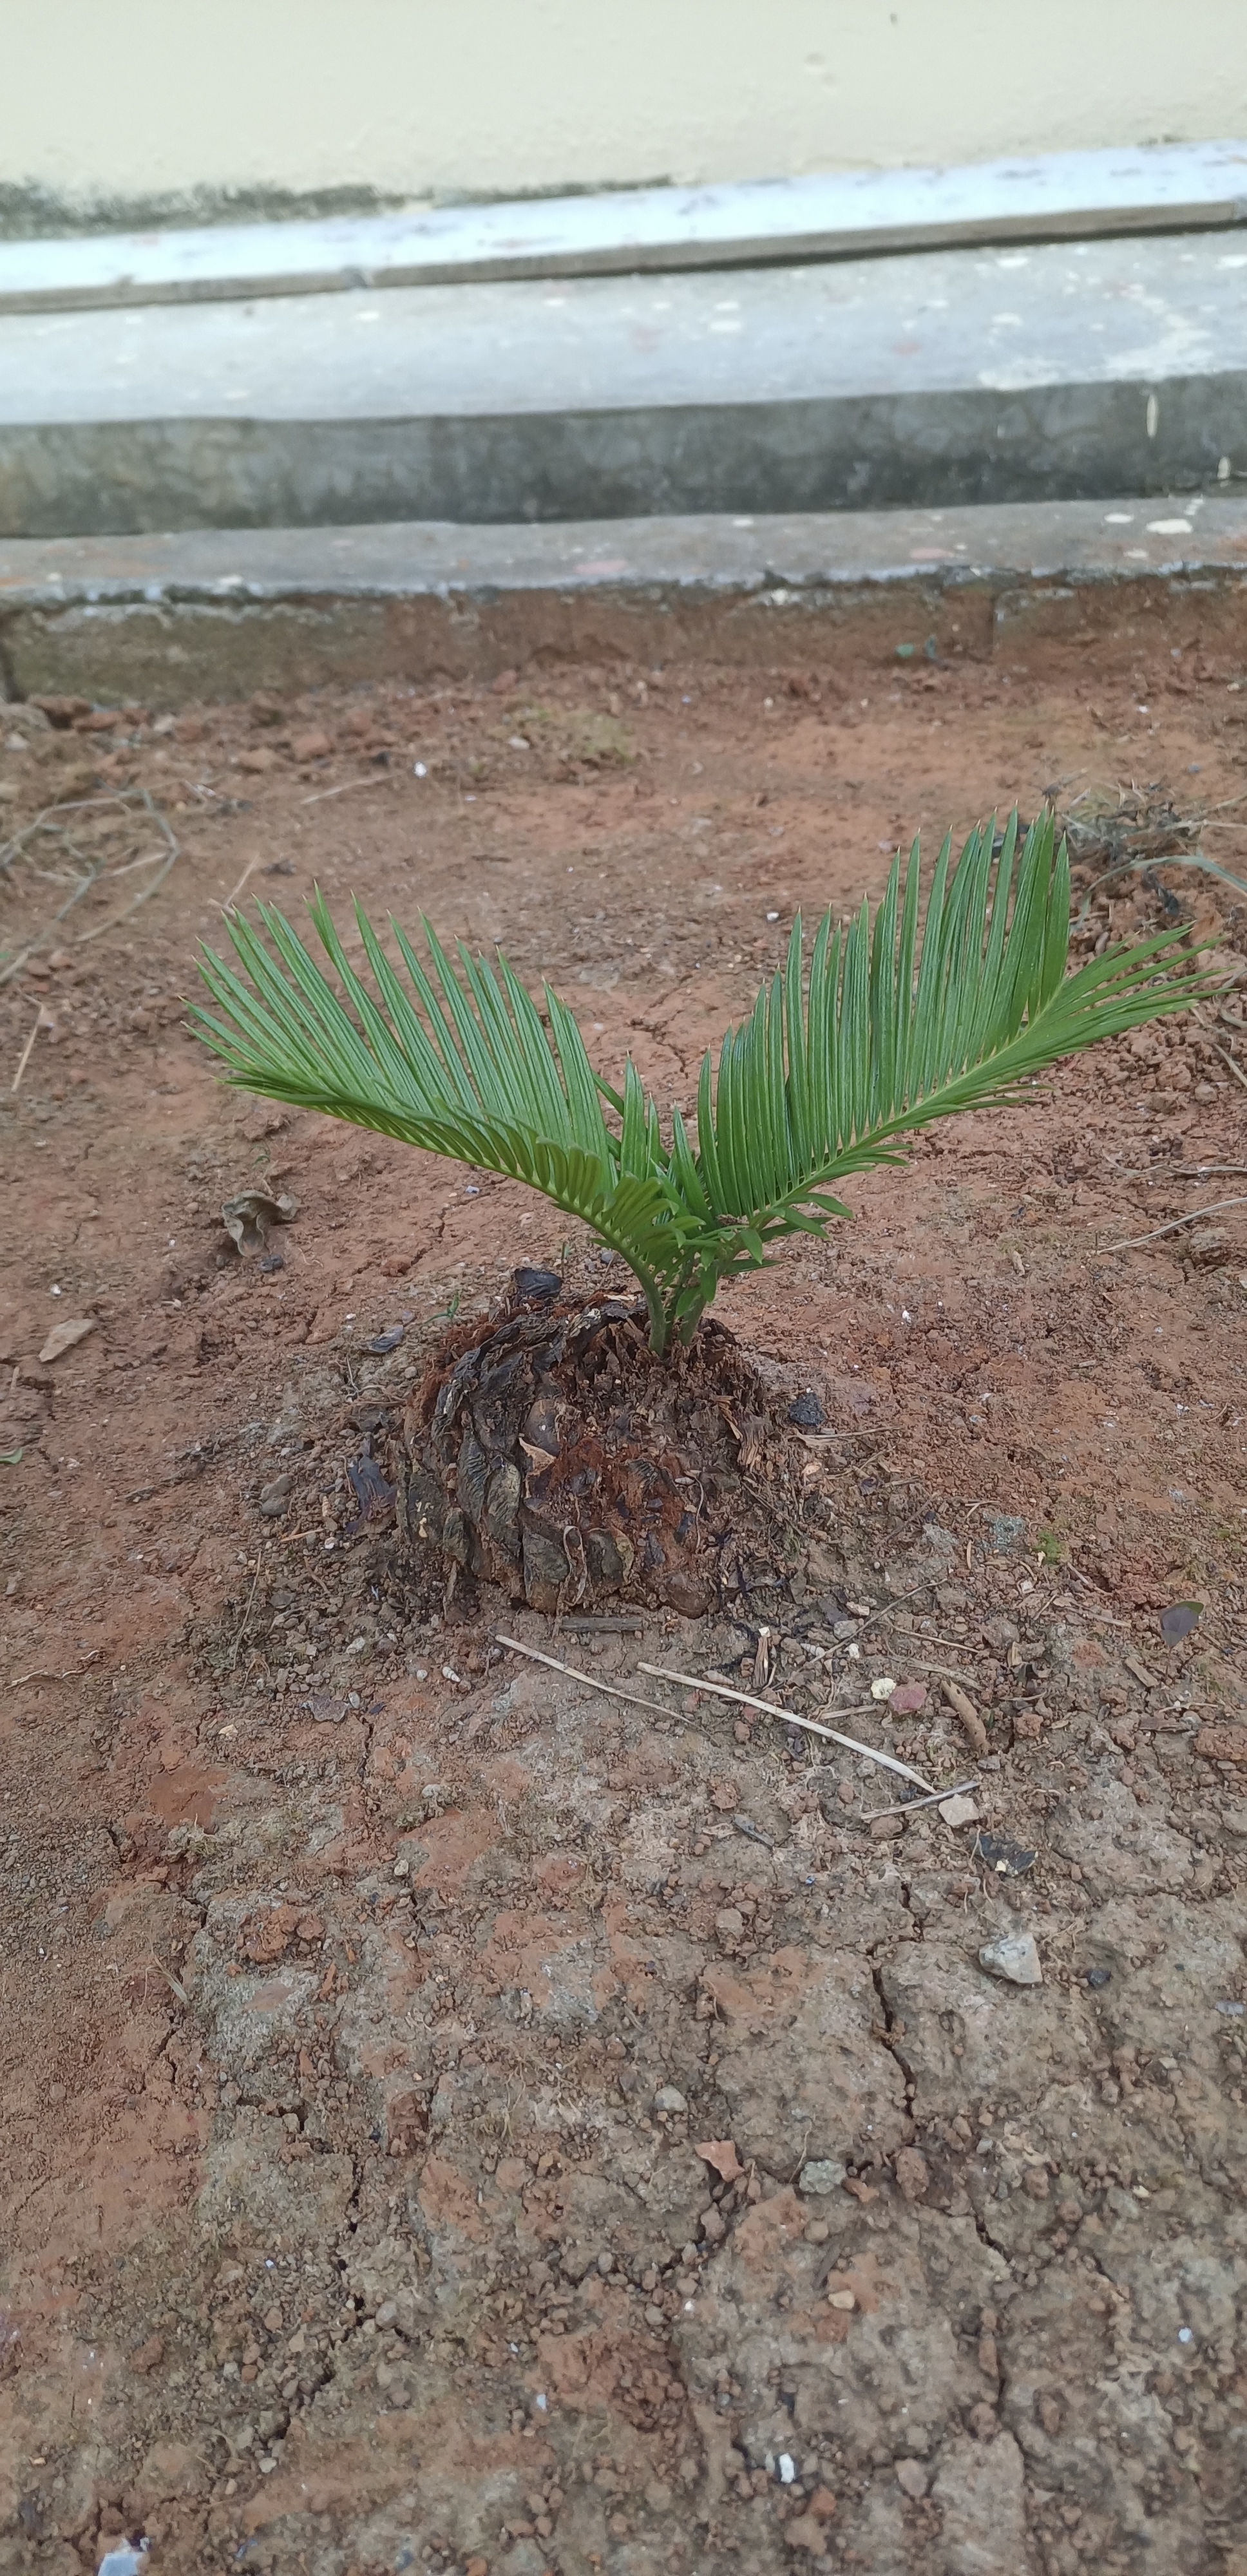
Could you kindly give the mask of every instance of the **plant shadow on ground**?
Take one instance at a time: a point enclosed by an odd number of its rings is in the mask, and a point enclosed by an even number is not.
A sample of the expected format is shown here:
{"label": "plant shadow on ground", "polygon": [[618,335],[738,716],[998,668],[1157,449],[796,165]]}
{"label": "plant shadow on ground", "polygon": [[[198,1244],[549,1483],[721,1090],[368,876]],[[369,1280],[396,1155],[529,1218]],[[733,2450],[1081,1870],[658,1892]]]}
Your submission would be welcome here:
{"label": "plant shadow on ground", "polygon": [[[450,1322],[476,1331],[519,1260],[552,1266],[586,1300],[618,1275],[515,1187],[216,1093],[180,1025],[192,942],[248,867],[439,918],[556,980],[655,1086],[688,1098],[699,1055],[786,942],[792,909],[860,898],[864,852],[915,820],[962,825],[1080,765],[1139,696],[1164,707],[1164,774],[1228,798],[1239,783],[1218,672],[1181,697],[1100,685],[1095,733],[1061,672],[1032,671],[1024,709],[990,670],[845,692],[694,671],[566,676],[569,710],[628,691],[631,768],[575,769],[490,691],[364,692],[190,715],[162,736],[131,712],[90,778],[143,784],[171,817],[182,855],[132,925],[5,989],[7,1062],[48,1013],[5,1121],[4,1482],[5,2271],[0,2300],[0,2566],[73,2575],[124,2530],[149,2533],[159,2569],[661,2571],[833,2565],[960,2576],[976,2571],[1224,2567],[1241,2529],[1243,2072],[1242,1334],[1247,1248],[1241,1193],[1240,999],[1060,1071],[1032,1111],[951,1129],[855,1192],[858,1225],[724,1295],[720,1312],[775,1401],[814,1393],[824,1421],[784,1430],[796,1483],[782,1542],[744,1547],[705,1617],[641,1609],[639,1629],[577,1633],[506,1595],[438,1601],[385,1503],[406,1407]],[[950,1783],[975,1771],[982,1828],[1033,1862],[1018,1874],[931,1811],[892,1814],[894,1774],[746,1708],[638,1673],[646,1662],[749,1690]],[[1233,894],[1160,869],[1098,895],[1086,937],[1161,918],[1163,896],[1219,913],[1233,970],[1245,944]],[[301,1204],[244,1260],[221,1229],[221,1204],[256,1188]],[[1016,1915],[1035,1933],[1045,1984],[1004,1985],[977,1954]],[[65,763],[36,727],[5,770],[33,815]],[[509,1635],[669,1710],[661,1717],[496,1646],[501,1602]],[[58,1314],[94,1329],[52,1363],[38,1358]],[[1199,1625],[1170,1647],[1159,1612],[1195,1598]],[[552,709],[563,684],[546,671],[514,689]]]}

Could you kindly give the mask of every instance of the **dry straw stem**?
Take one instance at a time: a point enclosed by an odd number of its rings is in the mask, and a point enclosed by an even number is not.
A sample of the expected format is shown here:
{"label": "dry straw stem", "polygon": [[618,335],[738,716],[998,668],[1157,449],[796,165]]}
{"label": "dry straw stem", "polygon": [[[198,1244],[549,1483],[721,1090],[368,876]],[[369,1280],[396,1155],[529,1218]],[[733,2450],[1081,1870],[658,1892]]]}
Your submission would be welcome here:
{"label": "dry straw stem", "polygon": [[166,853],[156,875],[124,907],[77,935],[74,945],[88,944],[126,921],[160,889],[180,853],[180,843],[146,788],[138,788],[104,796],[75,800],[43,809],[23,830],[0,848],[0,871],[7,871],[42,831],[63,842],[85,870],[68,897],[24,948],[0,968],[0,988],[12,981],[50,940],[56,928],[99,880],[131,871],[135,864],[152,864],[162,856],[158,851],[146,862],[128,861],[122,869],[107,870],[101,858],[93,862],[75,846],[69,831],[61,827],[60,818],[119,806],[125,812],[135,803],[163,836]]}
{"label": "dry straw stem", "polygon": [[669,1720],[678,1713],[620,1686],[611,1684],[568,1663],[524,1644],[499,1632],[494,1632],[495,1642],[507,1649],[576,1680],[595,1690],[627,1701],[665,1719]]}
{"label": "dry straw stem", "polygon": [[936,1791],[923,1775],[896,1757],[871,1747],[822,1723],[807,1719],[783,1707],[750,1694],[694,1675],[642,1662],[638,1668],[642,1672],[752,1708],[820,1738],[832,1741],[909,1780],[930,1796],[946,1797],[954,1793],[948,1789]]}
{"label": "dry straw stem", "polygon": [[1109,1245],[1106,1249],[1111,1252],[1140,1247],[1161,1237],[1168,1235],[1200,1220],[1247,1205],[1247,1197],[1242,1195],[1192,1211],[1153,1229],[1141,1236]]}

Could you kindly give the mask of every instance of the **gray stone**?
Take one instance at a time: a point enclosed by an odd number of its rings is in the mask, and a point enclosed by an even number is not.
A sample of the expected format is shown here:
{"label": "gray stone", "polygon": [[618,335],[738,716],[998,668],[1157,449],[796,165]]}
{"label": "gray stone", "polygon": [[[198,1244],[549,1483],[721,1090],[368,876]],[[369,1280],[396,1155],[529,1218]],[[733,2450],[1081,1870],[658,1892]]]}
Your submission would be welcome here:
{"label": "gray stone", "polygon": [[687,2113],[688,2105],[686,2098],[676,2087],[667,2085],[659,2089],[653,2100],[654,2111],[675,2115]]}
{"label": "gray stone", "polygon": [[1024,1550],[1026,1539],[1026,1523],[1023,1517],[998,1513],[989,1520],[988,1529],[993,1549],[1001,1555]]}
{"label": "gray stone", "polygon": [[995,1934],[978,1952],[980,1964],[993,1975],[1018,1985],[1035,1986],[1044,1983],[1035,1937],[1024,1928],[1015,1927]]}
{"label": "gray stone", "polygon": [[808,2161],[801,2168],[798,2187],[803,2194],[820,2196],[832,2194],[841,2188],[846,2178],[847,2167],[836,2159],[825,2158]]}
{"label": "gray stone", "polygon": [[896,2480],[904,2494],[914,2501],[920,2500],[926,2495],[929,2483],[929,2473],[920,2461],[912,2457],[905,2457],[896,2464]]}

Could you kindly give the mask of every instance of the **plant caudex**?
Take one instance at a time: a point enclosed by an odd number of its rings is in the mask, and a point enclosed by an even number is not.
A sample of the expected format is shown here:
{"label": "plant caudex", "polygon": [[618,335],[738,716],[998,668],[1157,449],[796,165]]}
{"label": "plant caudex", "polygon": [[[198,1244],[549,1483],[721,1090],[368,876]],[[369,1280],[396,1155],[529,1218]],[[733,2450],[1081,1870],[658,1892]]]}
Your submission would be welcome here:
{"label": "plant caudex", "polygon": [[762,987],[750,1017],[701,1065],[695,1133],[677,1108],[666,1132],[629,1059],[618,1090],[594,1071],[572,1012],[546,985],[544,1016],[501,954],[494,966],[459,946],[460,979],[426,921],[427,966],[395,924],[405,984],[361,907],[355,912],[373,991],[351,965],[322,896],[310,913],[341,995],[279,912],[259,907],[267,942],[241,917],[229,916],[229,936],[249,983],[211,950],[200,965],[217,1010],[195,1010],[195,1022],[235,1087],[308,1108],[525,1182],[580,1220],[631,1266],[645,1294],[653,1352],[688,1339],[723,1281],[765,1265],[768,1246],[797,1231],[822,1236],[830,1219],[850,1214],[831,1186],[878,1164],[903,1161],[900,1138],[956,1111],[1019,1103],[1027,1082],[1059,1058],[1187,1005],[1205,989],[1178,930],[1110,950],[1067,975],[1071,883],[1067,855],[1046,815],[1019,841],[1015,814],[996,853],[992,826],[974,831],[953,867],[950,840],[939,853],[921,926],[918,842],[903,871],[899,855],[872,923],[866,903],[846,930],[823,918],[806,967],[798,918],[784,968]]}

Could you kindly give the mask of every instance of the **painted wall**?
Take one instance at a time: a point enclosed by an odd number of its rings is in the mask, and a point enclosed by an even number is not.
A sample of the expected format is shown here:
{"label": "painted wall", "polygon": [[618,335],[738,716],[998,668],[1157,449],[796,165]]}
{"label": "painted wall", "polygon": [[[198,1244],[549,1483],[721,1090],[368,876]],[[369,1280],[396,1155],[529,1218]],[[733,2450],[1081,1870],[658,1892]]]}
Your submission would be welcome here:
{"label": "painted wall", "polygon": [[0,217],[9,229],[54,228],[67,210],[157,215],[187,204],[211,215],[236,191],[244,208],[434,194],[500,194],[650,181],[766,177],[840,166],[962,161],[1084,145],[1212,139],[1247,134],[1247,22],[1239,0],[1040,0],[663,0],[210,0],[4,0],[0,10]]}

